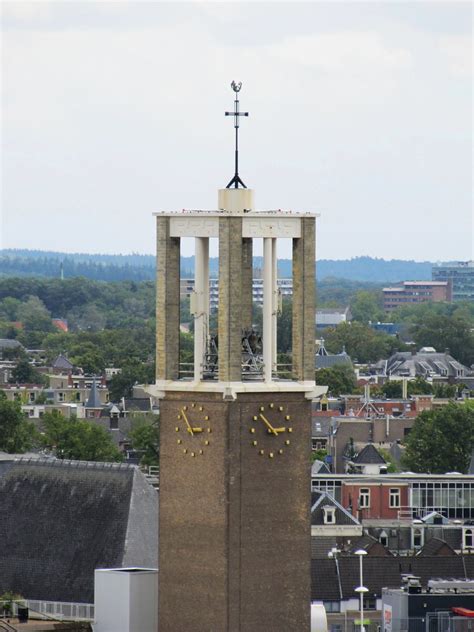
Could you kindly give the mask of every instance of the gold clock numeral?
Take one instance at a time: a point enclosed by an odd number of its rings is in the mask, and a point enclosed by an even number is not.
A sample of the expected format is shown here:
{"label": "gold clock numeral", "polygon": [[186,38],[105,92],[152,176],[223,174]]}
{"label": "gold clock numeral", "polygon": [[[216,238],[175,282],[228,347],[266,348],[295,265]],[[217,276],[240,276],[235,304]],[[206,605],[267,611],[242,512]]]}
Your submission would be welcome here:
{"label": "gold clock numeral", "polygon": [[182,444],[182,440],[180,439],[178,439],[177,442],[178,445]]}
{"label": "gold clock numeral", "polygon": [[203,411],[203,407],[201,406],[199,406],[199,411]]}
{"label": "gold clock numeral", "polygon": [[283,406],[279,406],[278,409],[281,413],[283,410]]}
{"label": "gold clock numeral", "polygon": [[281,455],[282,453],[283,455],[283,449],[279,449],[278,453]]}
{"label": "gold clock numeral", "polygon": [[211,428],[208,428],[207,431],[209,433],[213,432],[212,431]]}
{"label": "gold clock numeral", "polygon": [[179,427],[175,427],[175,431],[178,432],[179,432]]}
{"label": "gold clock numeral", "polygon": [[261,412],[265,411],[265,407],[264,406],[260,406],[260,410]]}
{"label": "gold clock numeral", "polygon": [[269,454],[269,458],[273,458],[274,456],[273,452],[270,452]]}
{"label": "gold clock numeral", "polygon": [[183,449],[183,453],[186,454],[187,454],[187,449]]}
{"label": "gold clock numeral", "polygon": [[201,456],[203,454],[203,450],[200,450],[199,453]]}
{"label": "gold clock numeral", "polygon": [[269,406],[270,409],[273,409],[274,408],[274,404],[272,403],[270,403]]}
{"label": "gold clock numeral", "polygon": [[177,417],[178,421],[179,420],[182,418],[180,414],[178,414]]}
{"label": "gold clock numeral", "polygon": [[289,433],[292,433],[292,428],[290,427],[287,429]]}
{"label": "gold clock numeral", "polygon": [[205,445],[209,445],[210,444],[209,440],[205,440],[204,443]]}
{"label": "gold clock numeral", "polygon": [[255,428],[252,427],[250,430],[250,433],[254,434],[255,432]]}
{"label": "gold clock numeral", "polygon": [[193,408],[195,408],[195,403],[192,403],[191,406]]}
{"label": "gold clock numeral", "polygon": [[195,457],[195,453],[193,452],[191,452],[191,456],[194,457]]}
{"label": "gold clock numeral", "polygon": [[187,410],[189,408],[187,406],[183,406],[183,410]]}
{"label": "gold clock numeral", "polygon": [[252,441],[252,445],[255,446],[259,443],[256,441]]}
{"label": "gold clock numeral", "polygon": [[264,455],[264,450],[259,450],[259,453],[260,455]]}
{"label": "gold clock numeral", "polygon": [[290,445],[290,440],[286,440],[285,443],[286,445]]}
{"label": "gold clock numeral", "polygon": [[207,414],[205,417],[204,415],[204,420],[207,421],[209,420],[209,416]]}
{"label": "gold clock numeral", "polygon": [[258,417],[257,416],[253,416],[253,421],[258,421]]}
{"label": "gold clock numeral", "polygon": [[289,421],[290,419],[290,415],[286,415],[285,418],[286,421]]}

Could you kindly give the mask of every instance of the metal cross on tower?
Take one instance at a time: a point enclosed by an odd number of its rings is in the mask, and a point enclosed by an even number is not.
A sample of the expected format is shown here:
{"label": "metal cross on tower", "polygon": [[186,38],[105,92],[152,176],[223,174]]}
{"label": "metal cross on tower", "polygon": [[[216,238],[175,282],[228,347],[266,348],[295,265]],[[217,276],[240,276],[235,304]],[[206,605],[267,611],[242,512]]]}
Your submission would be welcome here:
{"label": "metal cross on tower", "polygon": [[246,112],[239,112],[239,101],[238,94],[242,86],[242,82],[237,83],[232,80],[231,87],[235,93],[234,108],[234,112],[225,112],[225,116],[234,116],[235,140],[235,174],[228,184],[226,188],[239,188],[239,183],[243,188],[247,188],[241,179],[238,172],[238,139],[239,121],[239,117],[243,116],[247,117],[250,113]]}

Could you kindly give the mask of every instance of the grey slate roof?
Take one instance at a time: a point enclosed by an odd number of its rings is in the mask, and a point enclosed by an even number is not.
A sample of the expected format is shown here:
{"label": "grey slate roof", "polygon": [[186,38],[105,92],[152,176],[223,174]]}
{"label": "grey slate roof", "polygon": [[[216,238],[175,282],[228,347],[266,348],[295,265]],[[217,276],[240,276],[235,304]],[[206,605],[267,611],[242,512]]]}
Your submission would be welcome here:
{"label": "grey slate roof", "polygon": [[86,408],[102,408],[102,404],[100,400],[100,397],[97,386],[96,379],[94,378],[92,385],[90,390],[88,399],[85,405]]}
{"label": "grey slate roof", "polygon": [[8,590],[18,592],[27,598],[56,601],[92,603],[94,598],[94,569],[98,567],[118,567],[127,565],[157,567],[158,495],[138,469],[126,465],[63,461],[54,462],[18,460],[0,462],[0,594]]}
{"label": "grey slate roof", "polygon": [[67,357],[61,354],[55,359],[55,360],[52,365],[52,368],[57,369],[71,370],[75,367],[74,366],[67,358]]}
{"label": "grey slate roof", "polygon": [[369,443],[364,447],[352,461],[355,464],[365,465],[370,464],[386,464],[385,460],[376,449],[373,445]]}
{"label": "grey slate roof", "polygon": [[359,521],[353,516],[337,501],[325,492],[315,491],[311,493],[311,525],[324,525],[324,506],[335,507],[335,525],[360,525]]}
{"label": "grey slate roof", "polygon": [[337,365],[343,365],[347,366],[352,367],[352,361],[350,357],[345,351],[339,354],[315,355],[315,369],[326,368],[331,368]]}
{"label": "grey slate roof", "polygon": [[457,377],[457,371],[462,371],[463,375],[467,375],[471,373],[469,369],[460,363],[448,353],[428,352],[421,352],[414,354],[410,352],[397,352],[390,357],[386,362],[386,374],[390,375],[407,376],[411,377],[420,376],[426,377],[433,375],[448,377]]}
{"label": "grey slate roof", "polygon": [[429,540],[421,549],[418,553],[419,556],[427,556],[438,555],[441,550],[444,549],[444,555],[456,555],[455,551],[449,544],[442,540],[438,538],[434,537]]}
{"label": "grey slate roof", "polygon": [[317,460],[315,460],[312,465],[311,470],[311,476],[314,476],[318,474],[330,474],[331,472],[327,465],[323,461]]}
{"label": "grey slate roof", "polygon": [[13,349],[19,348],[23,346],[20,342],[14,339],[6,339],[0,338],[0,350]]}
{"label": "grey slate roof", "polygon": [[[474,567],[474,555],[398,557],[393,556],[379,557],[367,555],[364,559],[363,571],[364,575],[364,584],[369,590],[369,594],[381,596],[382,587],[393,588],[399,588],[401,584],[401,575],[410,573],[420,577],[422,585],[426,586],[429,579],[436,578],[454,578],[463,579],[473,577]],[[357,556],[340,556],[338,560],[339,576],[334,558],[330,559],[326,557],[312,559],[311,566],[312,590],[312,600],[332,601],[341,599],[340,585],[343,599],[354,598],[354,589],[360,584],[359,569],[359,560]]]}

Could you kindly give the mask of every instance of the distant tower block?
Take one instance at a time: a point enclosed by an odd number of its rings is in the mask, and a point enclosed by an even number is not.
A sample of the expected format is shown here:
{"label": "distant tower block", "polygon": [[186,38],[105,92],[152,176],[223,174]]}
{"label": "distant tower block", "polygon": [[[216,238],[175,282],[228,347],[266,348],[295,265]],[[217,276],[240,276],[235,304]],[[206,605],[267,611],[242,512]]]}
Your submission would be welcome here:
{"label": "distant tower block", "polygon": [[[311,399],[320,393],[314,382],[315,275],[315,213],[255,210],[253,191],[244,186],[238,172],[238,131],[236,127],[235,173],[227,188],[219,190],[217,209],[208,211],[187,210],[157,213],[157,342],[156,383],[149,391],[161,399],[159,618],[159,632],[309,632],[310,620],[310,473]],[[282,379],[277,362],[277,239],[291,238],[293,246],[293,337],[292,366],[284,369],[293,379]],[[194,367],[183,367],[179,358],[179,296],[180,244],[183,237],[195,239],[195,286],[190,306],[194,317]],[[263,239],[263,331],[252,331],[252,251],[254,239]],[[209,238],[219,240],[219,304],[217,336],[209,331]],[[234,117],[242,116],[236,96]],[[233,84],[237,96],[241,86]]]}

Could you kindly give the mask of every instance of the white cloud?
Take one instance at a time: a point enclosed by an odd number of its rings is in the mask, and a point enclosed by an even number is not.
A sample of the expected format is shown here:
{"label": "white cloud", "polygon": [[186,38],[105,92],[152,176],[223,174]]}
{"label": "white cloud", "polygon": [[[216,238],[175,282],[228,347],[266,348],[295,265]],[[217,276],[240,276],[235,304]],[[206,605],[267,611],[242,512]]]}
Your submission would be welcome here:
{"label": "white cloud", "polygon": [[473,56],[472,37],[457,35],[453,36],[443,36],[439,38],[438,43],[439,49],[441,53],[445,58],[451,71],[455,76],[462,77],[472,76],[473,72]]}
{"label": "white cloud", "polygon": [[405,69],[410,66],[412,55],[407,49],[391,47],[384,43],[381,34],[370,32],[342,32],[321,34],[310,36],[287,37],[281,44],[265,47],[268,53],[277,57],[287,63],[294,62],[301,65],[315,67],[329,73],[357,74],[362,75]]}

